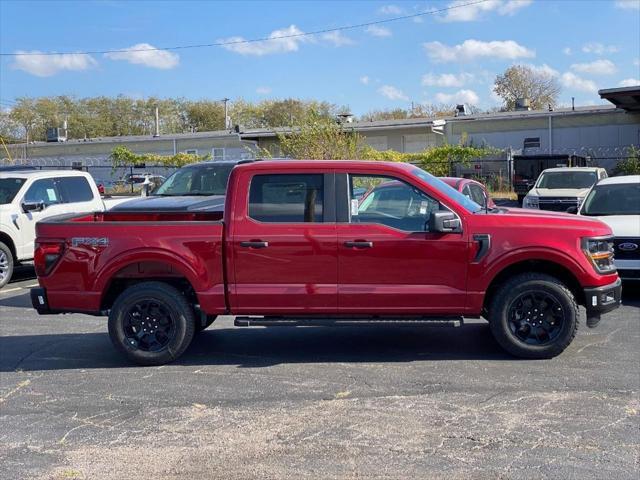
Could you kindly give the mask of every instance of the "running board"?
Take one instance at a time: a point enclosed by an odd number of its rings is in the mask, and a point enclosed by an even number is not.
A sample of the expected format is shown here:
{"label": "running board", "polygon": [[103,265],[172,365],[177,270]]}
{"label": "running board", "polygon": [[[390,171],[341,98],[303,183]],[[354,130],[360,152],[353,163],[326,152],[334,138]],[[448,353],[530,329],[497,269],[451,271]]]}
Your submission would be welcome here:
{"label": "running board", "polygon": [[345,326],[349,327],[358,326],[372,326],[376,325],[397,326],[436,326],[459,327],[463,324],[463,317],[448,317],[444,318],[424,317],[401,318],[397,319],[387,318],[337,318],[289,317],[260,317],[236,316],[234,322],[234,326],[241,327],[260,326],[264,327],[299,326]]}

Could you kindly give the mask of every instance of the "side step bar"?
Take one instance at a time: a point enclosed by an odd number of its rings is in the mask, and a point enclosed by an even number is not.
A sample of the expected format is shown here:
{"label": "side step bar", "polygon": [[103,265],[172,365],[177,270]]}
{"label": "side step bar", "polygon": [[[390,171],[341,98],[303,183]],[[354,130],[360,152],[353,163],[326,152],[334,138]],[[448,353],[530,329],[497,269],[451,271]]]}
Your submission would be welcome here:
{"label": "side step bar", "polygon": [[286,326],[290,327],[295,326],[346,326],[350,327],[357,326],[372,326],[376,325],[399,326],[437,326],[460,327],[463,323],[463,317],[450,317],[442,318],[430,317],[392,318],[325,318],[303,317],[261,317],[237,316],[234,322],[234,326],[241,327],[260,326],[265,327]]}

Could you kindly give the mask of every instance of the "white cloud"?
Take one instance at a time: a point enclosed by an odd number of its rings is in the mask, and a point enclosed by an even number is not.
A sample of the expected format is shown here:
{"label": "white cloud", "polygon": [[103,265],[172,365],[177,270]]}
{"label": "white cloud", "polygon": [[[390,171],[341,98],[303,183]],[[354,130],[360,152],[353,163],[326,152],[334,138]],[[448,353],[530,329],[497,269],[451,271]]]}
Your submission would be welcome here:
{"label": "white cloud", "polygon": [[566,47],[562,50],[565,55],[570,56],[572,53],[572,51],[570,47]]}
{"label": "white cloud", "polygon": [[370,25],[364,30],[368,33],[373,36],[378,37],[388,37],[392,36],[392,33],[390,29],[376,25]]}
{"label": "white cloud", "polygon": [[370,78],[367,76],[363,76],[359,79],[361,83],[365,85],[369,85],[370,81]]}
{"label": "white cloud", "polygon": [[533,0],[487,0],[482,3],[473,3],[466,0],[457,0],[448,4],[449,7],[457,7],[447,11],[442,20],[449,22],[466,22],[479,20],[484,14],[494,11],[503,16],[508,15],[514,15],[517,11],[530,5]]}
{"label": "white cloud", "polygon": [[378,13],[385,15],[401,15],[405,12],[402,8],[392,4],[390,5],[385,5],[378,9]]}
{"label": "white cloud", "polygon": [[323,34],[321,38],[326,41],[333,44],[335,47],[339,47],[351,45],[355,43],[352,39],[346,36],[339,31],[334,31]]}
{"label": "white cloud", "polygon": [[256,89],[256,93],[262,95],[266,95],[270,93],[271,93],[272,89],[269,87],[265,86],[261,86]]}
{"label": "white cloud", "polygon": [[570,90],[576,90],[591,93],[597,92],[597,88],[596,83],[590,80],[584,79],[570,72],[565,72],[560,78],[562,85],[566,88]]}
{"label": "white cloud", "polygon": [[616,8],[622,9],[633,10],[640,10],[640,0],[616,0],[615,4]]}
{"label": "white cloud", "polygon": [[588,63],[582,63],[572,64],[570,68],[578,72],[583,73],[594,75],[610,75],[615,73],[617,69],[614,63],[609,60],[605,59],[601,59]]}
{"label": "white cloud", "polygon": [[393,86],[389,85],[384,85],[378,89],[378,93],[391,100],[399,100],[408,101],[409,99],[401,90]]}
{"label": "white cloud", "polygon": [[452,103],[460,104],[477,105],[480,100],[477,94],[473,90],[463,89],[451,94],[445,93],[436,93],[435,98],[436,102],[444,104],[454,104]]}
{"label": "white cloud", "polygon": [[582,46],[582,51],[586,53],[592,53],[598,55],[602,55],[608,53],[614,53],[618,51],[618,47],[611,45],[605,45],[601,43],[597,42],[591,42],[586,44]]}
{"label": "white cloud", "polygon": [[448,74],[446,73],[437,75],[430,73],[423,75],[421,84],[424,86],[453,87],[461,87],[472,80],[474,79],[474,75],[468,73],[454,74]]}
{"label": "white cloud", "polygon": [[456,62],[467,61],[477,59],[483,57],[505,59],[530,58],[535,56],[535,52],[511,40],[503,41],[492,41],[486,42],[478,40],[470,39],[458,45],[450,46],[437,41],[425,43],[423,45],[429,57],[435,61],[442,62]]}
{"label": "white cloud", "polygon": [[539,65],[529,64],[524,64],[534,72],[540,75],[544,75],[550,77],[555,77],[559,76],[559,72],[546,64]]}
{"label": "white cloud", "polygon": [[89,55],[77,53],[65,54],[57,54],[47,55],[42,52],[36,50],[27,52],[20,50],[16,52],[16,56],[12,67],[40,77],[46,77],[54,75],[59,72],[65,70],[78,71],[85,70],[97,65],[96,60]]}
{"label": "white cloud", "polygon": [[259,41],[248,43],[240,43],[246,41],[243,37],[237,36],[219,40],[216,42],[236,42],[224,45],[224,49],[243,55],[251,55],[260,56],[272,54],[286,53],[298,51],[300,43],[312,41],[310,37],[302,36],[304,33],[294,25],[290,25],[289,27],[273,31],[269,36],[268,40]]}
{"label": "white cloud", "polygon": [[140,43],[117,52],[106,53],[104,56],[112,60],[123,60],[133,64],[137,64],[159,69],[170,69],[176,67],[179,63],[179,55],[165,50],[153,50],[155,47],[147,43]]}
{"label": "white cloud", "polygon": [[620,87],[625,87],[640,86],[640,79],[629,78],[621,81],[619,84]]}

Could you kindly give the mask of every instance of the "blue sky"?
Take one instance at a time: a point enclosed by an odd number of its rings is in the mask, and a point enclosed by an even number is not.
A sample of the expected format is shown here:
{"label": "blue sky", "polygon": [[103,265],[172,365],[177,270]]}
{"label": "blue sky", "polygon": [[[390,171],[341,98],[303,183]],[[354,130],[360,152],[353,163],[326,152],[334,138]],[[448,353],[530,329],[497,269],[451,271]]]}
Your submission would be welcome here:
{"label": "blue sky", "polygon": [[[326,34],[256,43],[170,51],[122,52],[104,54],[48,56],[1,56],[0,61],[0,102],[6,109],[16,97],[59,95],[90,96],[123,94],[136,97],[239,98],[250,100],[291,97],[324,100],[348,107],[358,115],[373,109],[408,107],[412,103],[473,103],[485,109],[499,103],[490,91],[495,75],[514,63],[528,64],[558,78],[562,86],[561,103],[569,105],[573,95],[578,105],[600,103],[596,89],[640,83],[640,0],[581,1],[521,0],[488,0],[483,3],[454,9],[443,13]],[[367,2],[360,1],[286,2],[162,2],[140,1],[34,2],[1,0],[0,5],[0,49],[1,53],[74,52],[155,48],[296,34],[380,20],[467,3],[475,0]]]}

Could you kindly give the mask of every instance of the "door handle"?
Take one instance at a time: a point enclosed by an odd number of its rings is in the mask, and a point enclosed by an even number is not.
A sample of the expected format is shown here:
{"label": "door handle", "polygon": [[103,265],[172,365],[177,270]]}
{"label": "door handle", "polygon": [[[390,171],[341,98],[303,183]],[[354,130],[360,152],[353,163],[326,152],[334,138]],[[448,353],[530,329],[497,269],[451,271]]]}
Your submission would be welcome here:
{"label": "door handle", "polygon": [[373,242],[369,241],[345,241],[344,245],[349,248],[372,248],[373,246]]}
{"label": "door handle", "polygon": [[268,242],[264,241],[243,241],[239,243],[241,247],[254,248],[258,249],[259,248],[264,248],[268,247]]}

